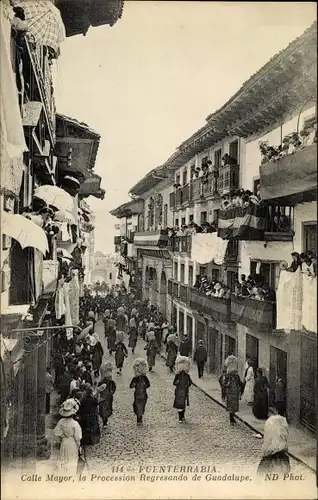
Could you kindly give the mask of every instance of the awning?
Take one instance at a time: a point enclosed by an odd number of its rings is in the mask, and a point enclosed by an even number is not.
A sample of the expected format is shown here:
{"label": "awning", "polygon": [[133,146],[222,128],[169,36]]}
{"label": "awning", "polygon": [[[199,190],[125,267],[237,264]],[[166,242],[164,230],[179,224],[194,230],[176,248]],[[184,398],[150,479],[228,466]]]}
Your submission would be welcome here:
{"label": "awning", "polygon": [[308,192],[312,190],[317,190],[317,143],[293,154],[285,156],[274,162],[267,163],[260,166],[260,192],[261,198],[265,200],[276,199]]}
{"label": "awning", "polygon": [[199,233],[192,235],[191,260],[195,261],[202,265],[207,264],[214,261],[215,265],[221,265],[224,263],[224,259],[228,243],[228,241],[218,237],[216,232],[212,233]]}
{"label": "awning", "polygon": [[24,22],[30,34],[34,37],[35,41],[41,45],[48,46],[58,55],[60,45],[65,38],[65,30],[60,11],[55,6],[53,0],[12,0],[13,7],[21,7],[24,12],[25,18]]}
{"label": "awning", "polygon": [[237,207],[226,210],[220,210],[218,224],[218,236],[223,239],[252,240],[264,240],[264,236],[267,217],[267,208],[262,205],[252,205],[246,208]]}
{"label": "awning", "polygon": [[44,254],[49,250],[47,236],[43,229],[32,221],[21,215],[17,214],[13,214],[3,211],[1,215],[1,227],[4,234],[18,241],[22,248],[23,249],[27,247],[36,248]]}
{"label": "awning", "polygon": [[71,195],[64,190],[56,186],[47,185],[43,185],[35,189],[34,193],[34,197],[36,197],[43,200],[47,205],[51,205],[59,210],[64,210],[67,212],[73,213],[74,207],[74,200]]}

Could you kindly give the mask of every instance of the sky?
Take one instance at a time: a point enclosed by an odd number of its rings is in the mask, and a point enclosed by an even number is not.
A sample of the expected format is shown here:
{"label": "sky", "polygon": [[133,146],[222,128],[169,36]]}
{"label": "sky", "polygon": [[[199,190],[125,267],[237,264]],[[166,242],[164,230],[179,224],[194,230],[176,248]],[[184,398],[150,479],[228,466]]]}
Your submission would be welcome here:
{"label": "sky", "polygon": [[263,66],[273,55],[284,48],[314,22],[316,14],[316,4],[312,2],[266,2],[262,3],[254,2],[143,1],[125,0],[122,18],[112,27],[104,26],[90,29],[85,37],[80,35],[68,38],[62,43],[54,80],[57,111],[86,123],[102,136],[94,172],[101,176],[106,195],[103,201],[90,197],[88,201],[96,216],[95,249],[109,254],[113,249],[114,226],[118,221],[108,212],[128,200],[128,192],[148,171],[164,163],[180,144],[204,124],[206,117],[224,104],[250,76]]}

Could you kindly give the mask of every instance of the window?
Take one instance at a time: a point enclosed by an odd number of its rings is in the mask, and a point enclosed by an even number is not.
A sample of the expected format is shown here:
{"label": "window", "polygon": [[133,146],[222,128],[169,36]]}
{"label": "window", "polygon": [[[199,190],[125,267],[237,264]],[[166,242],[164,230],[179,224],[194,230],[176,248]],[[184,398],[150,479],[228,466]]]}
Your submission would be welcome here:
{"label": "window", "polygon": [[214,210],[213,213],[213,222],[218,222],[219,216],[219,210]]}
{"label": "window", "polygon": [[212,271],[211,275],[212,281],[219,281],[220,279],[220,270],[218,269],[212,269]]}
{"label": "window", "polygon": [[259,263],[255,261],[251,261],[250,270],[250,274],[265,284],[267,284],[271,289],[276,290],[278,285],[279,276],[280,268],[278,262],[263,262]]}
{"label": "window", "polygon": [[193,266],[191,265],[189,265],[188,272],[188,285],[192,287],[193,285]]}
{"label": "window", "polygon": [[183,173],[183,185],[186,185],[187,183],[187,170],[184,170]]}
{"label": "window", "polygon": [[179,225],[179,220],[177,217],[175,220],[175,226],[178,227]]}
{"label": "window", "polygon": [[303,249],[305,252],[311,250],[316,254],[317,246],[317,223],[307,223],[309,224],[304,224],[303,229],[304,227],[304,234]]}
{"label": "window", "polygon": [[195,164],[191,165],[190,169],[191,175],[191,180],[192,178],[192,177],[195,171],[195,165],[193,165]]}
{"label": "window", "polygon": [[167,226],[168,220],[167,222],[168,214],[168,204],[166,204],[164,205],[163,222],[163,227],[166,228]]}
{"label": "window", "polygon": [[180,271],[180,280],[182,284],[184,284],[185,278],[185,265],[183,264],[181,264]]}
{"label": "window", "polygon": [[109,280],[112,280],[112,274],[110,271],[109,276]]}
{"label": "window", "polygon": [[200,215],[200,224],[202,225],[203,223],[207,222],[207,211],[203,211],[205,212],[201,212]]}
{"label": "window", "polygon": [[193,222],[194,218],[194,215],[192,214],[190,215],[189,216],[189,223]]}
{"label": "window", "polygon": [[253,194],[256,195],[257,195],[258,191],[258,187],[260,183],[260,179],[257,179],[253,181]]}
{"label": "window", "polygon": [[178,279],[178,264],[176,261],[174,264],[174,278],[176,282]]}
{"label": "window", "polygon": [[181,221],[181,225],[185,225],[186,223],[186,218],[184,217],[182,217]]}
{"label": "window", "polygon": [[199,271],[200,276],[202,276],[206,274],[206,267],[204,266],[200,266]]}
{"label": "window", "polygon": [[233,293],[235,289],[235,284],[237,283],[238,279],[238,273],[235,271],[228,271],[227,274],[227,285]]}
{"label": "window", "polygon": [[180,174],[177,174],[176,177],[176,184],[180,184]]}
{"label": "window", "polygon": [[214,157],[214,165],[216,169],[219,169],[221,166],[222,150],[220,149],[216,151],[215,150]]}
{"label": "window", "polygon": [[184,334],[184,315],[183,311],[180,310],[179,313],[179,332],[180,334]]}
{"label": "window", "polygon": [[229,156],[233,158],[239,163],[239,149],[238,140],[234,141],[229,144]]}
{"label": "window", "polygon": [[201,163],[202,165],[206,165],[209,159],[209,158],[210,157],[206,156],[202,158]]}

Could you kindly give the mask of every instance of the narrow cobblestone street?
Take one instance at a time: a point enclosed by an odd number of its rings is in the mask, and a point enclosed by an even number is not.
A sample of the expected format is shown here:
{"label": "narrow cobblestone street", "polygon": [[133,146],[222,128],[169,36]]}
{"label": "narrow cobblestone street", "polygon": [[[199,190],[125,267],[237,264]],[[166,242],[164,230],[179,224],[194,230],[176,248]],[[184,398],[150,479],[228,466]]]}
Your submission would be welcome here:
{"label": "narrow cobblestone street", "polygon": [[[186,411],[186,423],[182,425],[178,424],[177,410],[173,409],[174,388],[172,384],[173,378],[161,357],[157,356],[156,363],[153,372],[149,373],[150,386],[143,427],[138,428],[132,406],[134,391],[128,388],[133,375],[132,364],[135,357],[144,356],[144,341],[139,338],[134,356],[129,348],[129,355],[125,362],[122,375],[116,375],[114,356],[110,357],[106,348],[102,322],[98,322],[96,329],[102,341],[105,353],[104,359],[114,359],[114,379],[117,385],[114,401],[114,415],[110,418],[108,428],[102,430],[102,436],[99,444],[94,447],[91,465],[93,469],[110,470],[113,465],[132,465],[149,464],[153,465],[166,464],[199,464],[219,467],[226,463],[234,471],[256,470],[261,454],[262,440],[257,438],[249,428],[240,422],[231,428],[226,411],[208,397],[199,389],[193,386],[190,391],[190,405]],[[298,471],[304,467],[295,464]],[[124,342],[128,345],[127,335]]]}

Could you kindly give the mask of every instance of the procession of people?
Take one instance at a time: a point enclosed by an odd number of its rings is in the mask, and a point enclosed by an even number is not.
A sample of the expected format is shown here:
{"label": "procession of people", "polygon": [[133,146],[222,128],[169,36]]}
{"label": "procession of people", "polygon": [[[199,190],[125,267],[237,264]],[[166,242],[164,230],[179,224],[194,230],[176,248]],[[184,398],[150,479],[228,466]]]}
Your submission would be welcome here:
{"label": "procession of people", "polygon": [[[137,425],[142,427],[148,399],[148,390],[151,386],[151,380],[148,376],[155,366],[157,354],[165,356],[167,369],[175,376],[171,381],[171,406],[177,410],[179,423],[184,423],[186,409],[190,402],[190,388],[193,383],[190,375],[192,342],[185,334],[179,338],[175,325],[170,325],[166,318],[148,302],[142,302],[136,299],[133,294],[128,294],[125,289],[111,291],[108,295],[102,296],[86,293],[81,302],[81,333],[66,342],[64,338],[56,339],[55,351],[52,359],[55,376],[54,380],[49,366],[47,372],[47,412],[49,412],[50,395],[54,388],[59,393],[60,399],[59,420],[52,434],[61,440],[59,459],[56,467],[72,474],[76,468],[78,474],[85,466],[89,469],[92,449],[101,439],[103,429],[107,428],[109,420],[113,413],[113,402],[117,387],[112,373],[116,369],[117,378],[121,376],[124,363],[128,362],[134,373],[128,388],[134,389],[132,412],[135,416]],[[230,354],[225,360],[222,374],[219,379],[222,400],[225,402],[231,426],[236,423],[235,415],[238,411],[241,400],[252,407],[252,412],[257,419],[266,420],[268,416],[268,381],[261,369],[255,370],[251,360],[247,360],[245,373],[242,381],[238,373],[238,358]],[[193,353],[193,360],[197,367],[199,380],[204,376],[204,367],[209,357],[203,339],[199,339]],[[98,321],[103,321],[105,341],[103,343],[95,330]],[[138,344],[142,344],[144,357],[136,357],[135,349]],[[279,414],[284,417],[284,406],[282,402],[279,409]],[[103,345],[107,345],[108,353],[103,349]]]}

